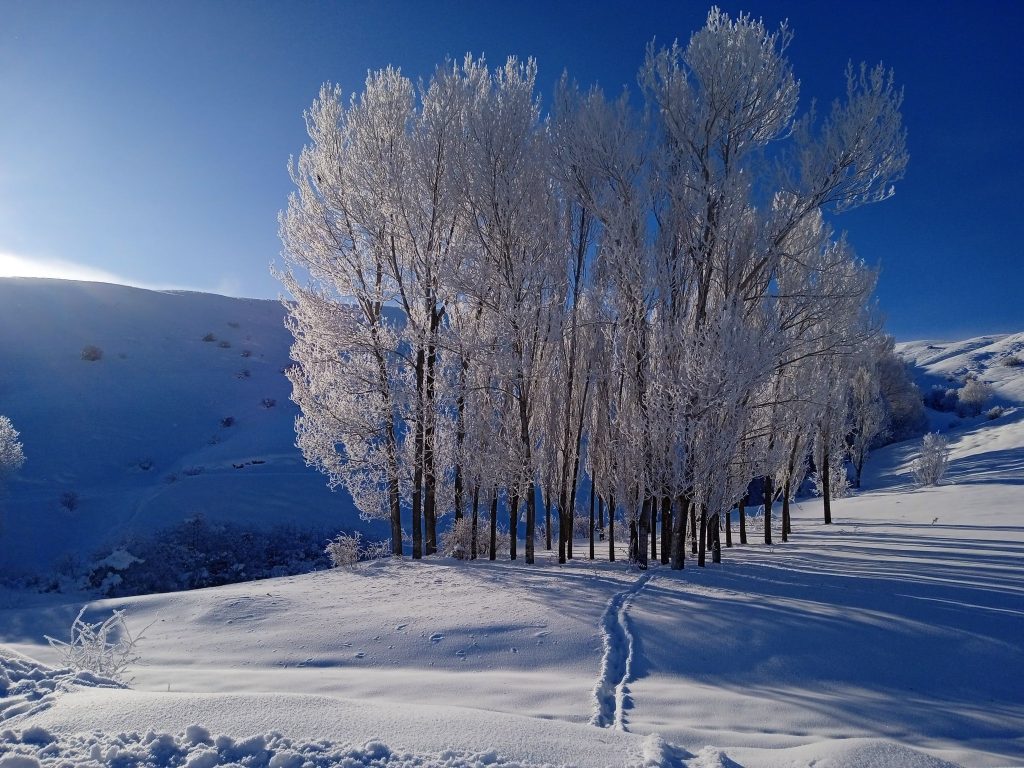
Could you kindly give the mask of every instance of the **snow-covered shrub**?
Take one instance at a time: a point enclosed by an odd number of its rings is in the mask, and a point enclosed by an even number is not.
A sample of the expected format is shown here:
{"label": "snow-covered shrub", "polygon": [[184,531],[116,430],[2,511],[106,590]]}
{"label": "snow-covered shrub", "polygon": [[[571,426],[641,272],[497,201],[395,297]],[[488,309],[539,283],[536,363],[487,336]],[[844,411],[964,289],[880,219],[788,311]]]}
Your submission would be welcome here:
{"label": "snow-covered shrub", "polygon": [[18,471],[24,465],[25,457],[22,444],[19,439],[19,434],[8,417],[0,415],[0,485],[9,476]]}
{"label": "snow-covered shrub", "polygon": [[938,433],[930,433],[925,435],[920,446],[918,458],[913,463],[911,468],[914,478],[920,486],[937,485],[941,480],[947,469],[949,461],[948,439]]}
{"label": "snow-covered shrub", "polygon": [[86,345],[81,351],[81,359],[87,361],[97,361],[103,358],[103,350],[97,346],[93,345]]}
{"label": "snow-covered shrub", "polygon": [[385,540],[369,541],[364,544],[361,551],[362,560],[374,560],[387,558],[391,556],[391,545],[389,541]]}
{"label": "snow-covered shrub", "polygon": [[87,606],[83,606],[72,624],[69,643],[45,635],[51,647],[60,653],[64,664],[78,671],[85,671],[120,682],[128,682],[122,677],[129,666],[139,660],[134,648],[144,635],[145,629],[133,636],[125,622],[125,610],[116,610],[105,621],[94,623],[86,622],[83,618]]}
{"label": "snow-covered shrub", "polygon": [[[839,465],[832,468],[829,473],[830,499],[837,499],[849,496],[852,488],[847,470],[845,465]],[[811,486],[811,492],[816,496],[823,496],[824,492],[824,487],[822,478],[820,473],[816,472],[811,474],[810,478]]]}
{"label": "snow-covered shrub", "polygon": [[1005,410],[1000,406],[995,406],[989,410],[986,414],[986,418],[989,420],[993,420],[999,418],[1004,414]]}
{"label": "snow-covered shrub", "polygon": [[209,332],[203,336],[202,339],[203,342],[212,342],[216,341],[216,336],[211,332]]}
{"label": "snow-covered shrub", "polygon": [[959,395],[959,390],[955,388],[947,388],[940,385],[934,385],[924,399],[925,405],[935,410],[945,412],[951,412],[957,410]]}
{"label": "snow-covered shrub", "polygon": [[957,412],[960,417],[975,416],[981,413],[984,407],[994,394],[994,388],[989,384],[979,379],[970,379],[959,392]]}
{"label": "snow-covered shrub", "polygon": [[[440,534],[440,550],[444,555],[460,559],[469,559],[472,551],[472,518],[464,517],[454,521],[449,529]],[[480,534],[478,522],[478,539]]]}
{"label": "snow-covered shrub", "polygon": [[[478,554],[478,558],[485,559],[489,558],[490,548],[490,522],[488,517],[480,517],[478,521],[478,534],[477,538]],[[496,526],[496,557],[501,558],[508,555],[510,551],[510,539],[508,530],[500,525]]]}
{"label": "snow-covered shrub", "polygon": [[[289,526],[280,526],[269,530],[243,527],[237,524],[211,522],[199,515],[146,537],[132,539],[105,556],[96,558],[86,570],[87,586],[113,597],[209,587],[275,576],[293,575],[329,567],[330,563],[324,551],[324,541],[329,533],[319,529],[299,529]],[[129,552],[133,559],[129,564],[117,560],[121,551]]]}
{"label": "snow-covered shrub", "polygon": [[337,568],[342,567],[353,568],[359,561],[361,548],[360,543],[362,536],[358,531],[352,534],[341,533],[334,538],[328,541],[325,551],[331,562],[332,567]]}
{"label": "snow-covered shrub", "polygon": [[1016,354],[1012,354],[1002,358],[1002,365],[1006,367],[1018,367],[1024,365],[1024,360]]}
{"label": "snow-covered shrub", "polygon": [[76,510],[79,504],[79,497],[76,491],[64,491],[59,498],[59,503],[62,508],[68,512],[72,512]]}
{"label": "snow-covered shrub", "polygon": [[[574,516],[573,525],[573,535],[574,539],[589,539],[589,511],[586,516],[578,514]],[[596,525],[596,515],[595,517],[595,527]]]}

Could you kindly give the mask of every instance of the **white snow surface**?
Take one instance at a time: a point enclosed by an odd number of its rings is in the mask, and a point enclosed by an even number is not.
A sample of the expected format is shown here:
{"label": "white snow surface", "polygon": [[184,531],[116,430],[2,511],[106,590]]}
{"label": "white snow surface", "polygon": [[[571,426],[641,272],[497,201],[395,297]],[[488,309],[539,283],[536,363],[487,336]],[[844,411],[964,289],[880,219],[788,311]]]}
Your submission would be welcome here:
{"label": "white snow surface", "polygon": [[[914,489],[909,472],[915,443],[892,445],[870,457],[860,494],[834,502],[834,525],[823,526],[819,500],[795,504],[791,542],[768,547],[758,541],[724,550],[723,565],[699,569],[690,557],[681,573],[656,565],[643,576],[622,562],[575,560],[561,567],[544,551],[535,567],[518,562],[380,561],[357,567],[193,591],[91,602],[85,620],[97,621],[122,608],[133,633],[147,626],[130,689],[65,669],[42,636],[64,637],[81,604],[72,596],[0,590],[0,766],[255,766],[285,768],[340,766],[624,765],[705,768],[854,768],[1024,765],[1024,529],[1019,492],[1024,481],[1024,413],[1018,394],[1020,368],[990,374],[1008,411],[998,419],[965,421],[948,432],[953,453],[948,480],[937,488]],[[52,469],[73,458],[66,447],[53,459],[37,446],[36,459]],[[215,511],[225,496],[207,497],[198,485],[190,497]],[[165,518],[147,506],[134,522],[143,527]],[[963,365],[982,364],[972,343],[962,344]],[[142,481],[120,485],[126,497],[145,498]],[[945,359],[929,362],[926,375],[940,376]],[[16,530],[48,527],[38,516]],[[107,462],[94,444],[93,470]],[[234,402],[228,392],[210,415]],[[290,471],[279,475],[282,483],[298,482]],[[991,337],[1005,351],[1011,337]],[[276,487],[257,481],[254,494]]]}

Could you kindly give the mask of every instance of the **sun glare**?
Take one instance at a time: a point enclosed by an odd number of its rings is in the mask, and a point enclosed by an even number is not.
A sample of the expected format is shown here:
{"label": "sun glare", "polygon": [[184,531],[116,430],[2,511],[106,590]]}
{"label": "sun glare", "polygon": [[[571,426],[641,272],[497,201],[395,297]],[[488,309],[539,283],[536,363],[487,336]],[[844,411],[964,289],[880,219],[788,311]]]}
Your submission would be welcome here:
{"label": "sun glare", "polygon": [[20,277],[45,278],[126,284],[131,284],[129,280],[108,272],[88,266],[60,260],[32,258],[4,252],[0,252],[0,277]]}

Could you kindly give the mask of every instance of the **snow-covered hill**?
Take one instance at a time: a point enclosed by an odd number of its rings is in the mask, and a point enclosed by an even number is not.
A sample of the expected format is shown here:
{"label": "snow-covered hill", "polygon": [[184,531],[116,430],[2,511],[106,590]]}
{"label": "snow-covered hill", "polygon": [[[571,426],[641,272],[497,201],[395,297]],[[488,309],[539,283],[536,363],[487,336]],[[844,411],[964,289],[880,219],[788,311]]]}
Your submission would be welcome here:
{"label": "snow-covered hill", "polygon": [[[296,413],[282,369],[288,364],[289,333],[283,326],[283,309],[277,302],[228,298],[211,294],[149,291],[117,285],[56,280],[0,278],[0,410],[20,431],[27,462],[0,498],[0,568],[4,572],[48,570],[67,552],[82,559],[125,536],[149,532],[194,516],[264,527],[280,524],[331,530],[356,524],[348,495],[329,492],[317,471],[307,468],[294,444],[293,420]],[[82,359],[87,346],[101,350],[98,360]],[[61,503],[63,494],[75,494],[74,510]]]}
{"label": "snow-covered hill", "polygon": [[953,382],[961,382],[969,375],[974,375],[992,384],[1003,399],[1018,403],[1024,403],[1024,333],[978,337],[954,342],[929,340],[906,342],[897,345],[896,349],[907,361],[915,364],[923,375],[919,383],[926,386],[936,385],[951,386]]}

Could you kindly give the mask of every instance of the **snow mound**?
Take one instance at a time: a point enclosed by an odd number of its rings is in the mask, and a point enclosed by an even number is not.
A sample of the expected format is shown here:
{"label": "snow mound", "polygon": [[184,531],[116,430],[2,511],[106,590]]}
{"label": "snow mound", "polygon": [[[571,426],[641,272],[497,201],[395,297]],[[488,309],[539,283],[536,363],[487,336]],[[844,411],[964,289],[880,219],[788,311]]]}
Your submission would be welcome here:
{"label": "snow mound", "polygon": [[512,768],[540,765],[507,760],[493,751],[470,752],[451,750],[428,754],[394,751],[381,741],[372,741],[359,745],[337,744],[325,740],[310,742],[294,741],[274,732],[238,739],[225,735],[211,737],[208,730],[196,724],[179,734],[153,732],[116,734],[80,733],[56,737],[38,728],[0,731],[0,752],[7,751],[0,759],[0,768],[36,768],[65,765],[70,761],[77,765],[114,768],[121,766],[181,766],[185,768],[209,768],[244,765],[248,768],[393,768],[412,768],[416,766],[435,766],[439,768],[478,768],[484,766],[500,766]]}
{"label": "snow mound", "polygon": [[[124,688],[122,684],[116,681],[100,677],[85,671],[78,671],[68,668],[52,668],[0,646],[0,722],[22,715],[31,715],[46,709],[53,703],[55,696],[76,686],[99,688]],[[29,743],[48,744],[51,740],[44,729],[28,728],[22,736]],[[0,752],[6,738],[0,733]]]}
{"label": "snow mound", "polygon": [[[921,768],[957,768],[957,764],[946,761],[894,742],[877,739],[846,739],[815,743],[788,749],[778,750],[777,761],[769,759],[761,763],[766,768],[791,768],[797,766],[812,766],[816,768]],[[723,756],[721,763],[706,763],[708,768],[719,765],[729,768],[738,764]]]}

